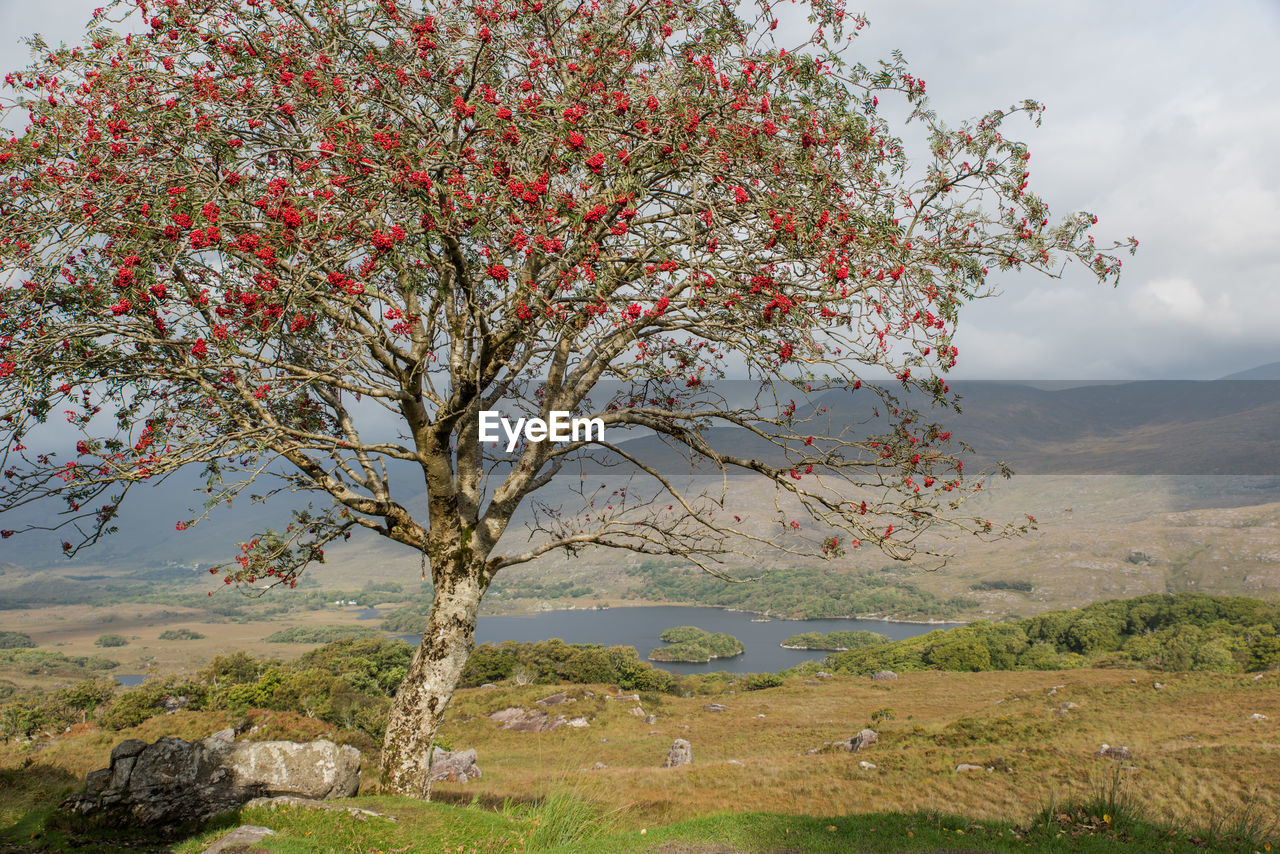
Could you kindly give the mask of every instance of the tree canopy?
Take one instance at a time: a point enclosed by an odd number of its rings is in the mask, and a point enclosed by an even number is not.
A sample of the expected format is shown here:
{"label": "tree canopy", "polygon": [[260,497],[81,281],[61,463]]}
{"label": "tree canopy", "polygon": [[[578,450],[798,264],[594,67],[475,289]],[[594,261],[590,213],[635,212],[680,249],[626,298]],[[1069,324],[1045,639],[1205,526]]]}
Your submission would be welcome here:
{"label": "tree canopy", "polygon": [[[1064,259],[1078,259],[1103,280],[1116,278],[1121,262],[1094,244],[1087,212],[1052,223],[1045,203],[1028,189],[1030,152],[1004,130],[1017,113],[1038,121],[1042,106],[1030,100],[953,127],[939,121],[900,55],[872,67],[853,62],[847,37],[865,23],[828,1],[811,4],[812,36],[789,48],[778,43],[775,4],[759,3],[755,15],[709,0],[398,3],[394,0],[135,0],[100,11],[83,46],[51,48],[34,39],[32,65],[6,77],[26,130],[0,143],[0,419],[6,432],[0,512],[53,496],[65,503],[68,554],[108,532],[128,489],[193,464],[205,467],[212,509],[270,473],[278,490],[319,496],[288,528],[247,539],[225,579],[286,584],[330,542],[362,527],[421,551],[436,584],[437,631],[461,630],[448,655],[425,642],[420,656],[466,660],[475,605],[495,571],[555,549],[598,545],[680,556],[711,569],[743,540],[829,554],[867,543],[908,558],[919,533],[938,524],[991,533],[992,523],[963,514],[960,500],[974,487],[942,426],[891,399],[881,378],[950,403],[944,375],[959,356],[952,339],[962,305],[990,292],[993,273],[1020,267],[1056,274]],[[790,502],[776,532],[741,523],[719,496],[690,493],[647,462],[631,460],[668,497],[659,503],[617,491],[587,498],[583,515],[550,508],[527,550],[496,549],[517,508],[577,456],[605,451],[630,460],[618,441],[522,442],[511,455],[478,439],[480,411],[520,407],[598,415],[610,431],[648,430],[715,467],[761,476]],[[819,427],[795,397],[832,386],[882,396],[892,424],[872,436]],[[782,455],[768,461],[709,443],[707,427],[726,424],[775,445]],[[928,147],[913,158],[882,113],[881,99],[895,99],[924,130]],[[764,403],[730,404],[712,386],[732,364],[762,386]],[[30,448],[47,419],[63,417],[84,435],[67,449]],[[831,532],[818,541],[786,539],[804,520]],[[146,26],[128,34],[105,25],[136,10]],[[426,491],[425,514],[408,500]],[[616,381],[606,400],[590,393]]]}

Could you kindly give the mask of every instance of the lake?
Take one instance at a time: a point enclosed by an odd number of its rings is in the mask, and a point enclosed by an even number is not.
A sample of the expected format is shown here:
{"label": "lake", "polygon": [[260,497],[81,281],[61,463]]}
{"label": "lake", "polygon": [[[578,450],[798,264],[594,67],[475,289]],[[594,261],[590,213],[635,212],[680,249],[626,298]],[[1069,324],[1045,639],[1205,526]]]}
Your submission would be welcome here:
{"label": "lake", "polygon": [[[691,624],[707,631],[732,634],[744,644],[745,653],[734,658],[713,660],[705,664],[665,662],[654,665],[676,673],[723,672],[776,672],[810,660],[822,660],[828,652],[783,649],[780,642],[793,635],[809,631],[864,630],[876,632],[898,640],[962,624],[927,624],[846,619],[780,620],[757,622],[759,615],[706,607],[678,606],[644,606],[640,607],[617,607],[605,610],[569,610],[544,612],[530,616],[487,616],[478,619],[477,643],[532,642],[557,638],[565,642],[633,646],[644,659],[654,647],[664,646],[658,637],[664,629]],[[403,635],[404,639],[415,645],[420,642],[420,635]]]}

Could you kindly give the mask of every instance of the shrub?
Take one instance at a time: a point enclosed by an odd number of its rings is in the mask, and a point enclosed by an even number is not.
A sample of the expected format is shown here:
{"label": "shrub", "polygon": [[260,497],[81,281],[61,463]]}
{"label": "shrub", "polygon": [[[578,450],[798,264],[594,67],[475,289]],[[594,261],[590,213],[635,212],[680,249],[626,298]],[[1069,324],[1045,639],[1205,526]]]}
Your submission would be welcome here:
{"label": "shrub", "polygon": [[206,635],[185,628],[166,630],[159,635],[159,639],[164,640],[191,640],[204,639]]}
{"label": "shrub", "polygon": [[325,625],[327,626],[297,626],[275,632],[266,637],[265,641],[271,643],[327,643],[344,638],[380,636],[379,630],[370,626]]}
{"label": "shrub", "polygon": [[29,635],[20,632],[12,631],[0,631],[0,649],[34,648],[36,645]]}
{"label": "shrub", "polygon": [[764,673],[762,674],[754,674],[747,677],[742,683],[744,690],[759,690],[778,687],[784,685],[784,679],[780,675],[772,673]]}
{"label": "shrub", "polygon": [[119,647],[127,645],[130,641],[125,636],[113,633],[108,633],[100,636],[94,641],[95,645],[106,648],[111,647]]}

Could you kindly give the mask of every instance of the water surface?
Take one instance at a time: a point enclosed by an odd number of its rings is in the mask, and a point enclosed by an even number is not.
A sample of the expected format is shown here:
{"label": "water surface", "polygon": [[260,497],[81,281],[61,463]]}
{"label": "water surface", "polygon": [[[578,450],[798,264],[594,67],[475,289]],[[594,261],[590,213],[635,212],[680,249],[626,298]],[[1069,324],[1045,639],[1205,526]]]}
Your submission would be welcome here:
{"label": "water surface", "polygon": [[[529,616],[486,616],[478,619],[476,643],[531,642],[557,638],[567,643],[589,643],[635,647],[643,659],[653,648],[665,645],[658,639],[662,631],[677,626],[692,625],[710,632],[724,632],[739,638],[746,650],[741,656],[702,663],[655,662],[655,666],[682,674],[722,670],[730,672],[775,672],[811,660],[822,660],[829,652],[783,649],[780,642],[797,633],[814,631],[857,630],[873,631],[898,640],[961,624],[926,624],[845,619],[779,620],[760,621],[759,615],[716,608],[685,606],[645,606],[590,610],[549,611]],[[404,639],[417,645],[420,635],[404,635]]]}

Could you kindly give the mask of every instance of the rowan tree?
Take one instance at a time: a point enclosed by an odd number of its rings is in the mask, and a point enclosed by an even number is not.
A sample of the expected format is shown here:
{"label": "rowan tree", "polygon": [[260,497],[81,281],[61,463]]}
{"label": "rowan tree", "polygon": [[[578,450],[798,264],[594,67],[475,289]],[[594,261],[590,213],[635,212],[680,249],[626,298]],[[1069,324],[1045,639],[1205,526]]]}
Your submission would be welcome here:
{"label": "rowan tree", "polygon": [[[291,586],[328,543],[363,528],[422,553],[434,590],[427,631],[393,705],[381,758],[391,789],[425,796],[432,740],[473,643],[478,604],[496,572],[555,550],[598,546],[677,556],[716,572],[743,541],[825,556],[863,546],[910,558],[929,528],[998,534],[1010,530],[967,515],[962,500],[976,488],[943,425],[889,398],[885,382],[954,403],[944,377],[958,357],[952,339],[961,306],[989,293],[996,272],[1027,267],[1053,275],[1076,259],[1102,280],[1118,277],[1120,261],[1094,246],[1089,213],[1051,224],[1045,203],[1028,190],[1029,150],[1004,132],[1015,113],[1038,122],[1041,106],[1031,100],[949,128],[936,117],[900,56],[870,67],[851,62],[862,21],[828,0],[811,5],[812,37],[788,49],[777,42],[778,4],[763,1],[753,12],[708,0],[504,0],[426,5],[385,0],[132,0],[99,11],[82,46],[51,48],[34,39],[31,65],[5,78],[14,96],[5,114],[26,128],[0,144],[0,413],[6,433],[0,511],[59,498],[68,555],[108,534],[127,491],[190,465],[204,467],[213,508],[267,477],[275,494],[305,492],[321,499],[286,528],[252,537],[220,572],[227,584]],[[657,486],[646,501],[621,488],[577,511],[550,510],[526,547],[498,547],[518,507],[586,453],[631,459],[616,437],[645,429],[716,469],[750,474],[784,497],[777,531],[743,523],[718,496],[677,481],[650,461],[630,460]],[[601,417],[604,440],[522,442],[513,453],[478,441],[479,412],[520,405]],[[832,386],[883,396],[889,427],[864,435],[814,427],[802,393]],[[770,406],[731,406],[712,387],[728,364],[761,385]],[[730,425],[778,448],[775,458],[744,457],[707,440],[714,425]],[[929,146],[913,159],[881,111],[888,98],[918,123]],[[39,446],[45,420],[63,417],[83,434],[72,449]],[[411,497],[426,492],[426,512],[411,509]]]}

